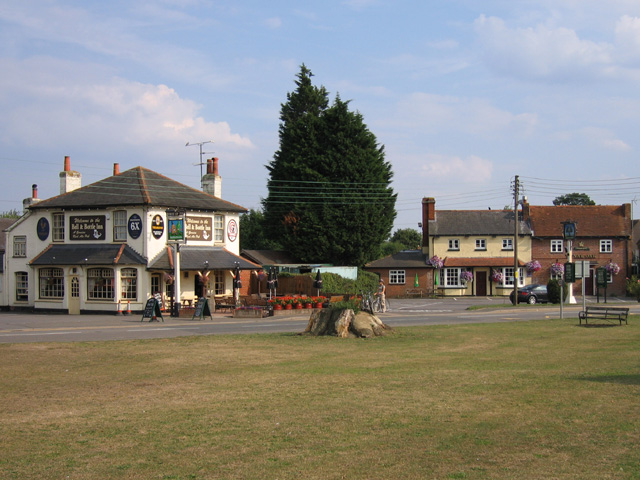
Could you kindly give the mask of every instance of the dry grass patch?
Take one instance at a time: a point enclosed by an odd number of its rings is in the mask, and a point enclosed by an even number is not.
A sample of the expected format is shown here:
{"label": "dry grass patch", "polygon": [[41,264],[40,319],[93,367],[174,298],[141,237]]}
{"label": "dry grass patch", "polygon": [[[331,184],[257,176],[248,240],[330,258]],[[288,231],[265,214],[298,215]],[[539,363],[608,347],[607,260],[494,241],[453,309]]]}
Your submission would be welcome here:
{"label": "dry grass patch", "polygon": [[446,326],[397,329],[395,334],[366,341],[290,335],[212,336],[142,341],[60,344],[0,345],[0,403],[2,407],[0,478],[242,479],[246,478],[315,479],[488,478],[640,479],[640,432],[639,317],[633,317],[627,327],[588,330],[560,320],[503,324]]}

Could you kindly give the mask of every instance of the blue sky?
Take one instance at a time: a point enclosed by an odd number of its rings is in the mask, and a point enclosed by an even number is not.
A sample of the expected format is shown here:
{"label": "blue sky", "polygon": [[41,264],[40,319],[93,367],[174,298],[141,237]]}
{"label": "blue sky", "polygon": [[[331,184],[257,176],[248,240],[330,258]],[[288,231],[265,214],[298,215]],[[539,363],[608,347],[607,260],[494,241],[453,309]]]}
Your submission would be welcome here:
{"label": "blue sky", "polygon": [[337,94],[359,112],[384,149],[394,172],[393,186],[398,195],[396,228],[418,228],[422,197],[435,196],[437,209],[497,209],[513,202],[511,184],[517,174],[531,205],[549,205],[557,195],[584,191],[599,204],[633,203],[635,219],[639,217],[640,171],[638,164],[640,113],[640,2],[636,0],[472,0],[411,1],[395,0],[334,0],[312,1],[189,0],[143,1],[0,0],[0,165],[0,211],[22,208],[22,199],[30,196],[32,183],[38,185],[40,199],[57,195],[64,156],[70,155],[72,168],[83,174],[83,186],[111,175],[114,162],[123,170],[142,165],[198,189],[200,173],[199,148],[184,144],[214,140],[204,146],[203,159],[218,156],[224,199],[248,208],[258,208],[266,192],[267,165],[278,147],[279,112],[303,62],[313,72],[315,84],[326,86],[332,100]]}

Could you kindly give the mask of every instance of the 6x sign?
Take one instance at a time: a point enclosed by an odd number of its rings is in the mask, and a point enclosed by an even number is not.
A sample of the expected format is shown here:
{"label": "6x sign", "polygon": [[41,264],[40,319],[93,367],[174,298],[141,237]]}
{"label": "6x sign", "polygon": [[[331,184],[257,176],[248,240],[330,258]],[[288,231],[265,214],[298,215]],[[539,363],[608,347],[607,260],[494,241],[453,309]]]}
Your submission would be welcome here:
{"label": "6x sign", "polygon": [[128,231],[129,235],[132,239],[136,239],[140,237],[142,230],[142,219],[138,214],[134,214],[129,217],[128,224]]}

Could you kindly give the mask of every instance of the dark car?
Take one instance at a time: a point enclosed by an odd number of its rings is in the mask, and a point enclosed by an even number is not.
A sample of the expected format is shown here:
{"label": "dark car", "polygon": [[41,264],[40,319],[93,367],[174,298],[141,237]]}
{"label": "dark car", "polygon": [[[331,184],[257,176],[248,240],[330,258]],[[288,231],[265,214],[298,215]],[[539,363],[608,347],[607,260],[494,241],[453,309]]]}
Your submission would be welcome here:
{"label": "dark car", "polygon": [[[544,303],[548,302],[548,296],[547,289],[546,285],[533,284],[522,287],[518,289],[518,303],[522,303],[535,304],[540,302]],[[511,292],[510,297],[512,304],[515,304],[514,299],[514,292]]]}

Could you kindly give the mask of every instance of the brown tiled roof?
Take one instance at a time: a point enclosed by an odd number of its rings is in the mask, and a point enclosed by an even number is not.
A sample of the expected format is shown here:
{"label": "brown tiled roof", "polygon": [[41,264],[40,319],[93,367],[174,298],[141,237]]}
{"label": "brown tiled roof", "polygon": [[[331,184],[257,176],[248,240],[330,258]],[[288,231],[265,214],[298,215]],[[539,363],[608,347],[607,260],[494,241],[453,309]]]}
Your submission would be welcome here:
{"label": "brown tiled roof", "polygon": [[241,252],[241,256],[251,261],[261,265],[299,265],[303,263],[292,257],[287,251],[273,250],[251,250],[243,249]]}
{"label": "brown tiled roof", "polygon": [[[207,261],[207,270],[230,270],[234,269],[237,263],[240,269],[245,270],[261,269],[261,266],[256,264],[236,255],[221,247],[192,247],[184,246],[180,248],[180,267],[182,271],[200,271],[204,269]],[[160,270],[169,271],[174,269],[173,256],[171,247],[167,247],[154,259],[149,264],[148,268],[152,270]]]}
{"label": "brown tiled roof", "polygon": [[402,251],[392,255],[387,256],[377,260],[367,263],[364,268],[378,269],[381,268],[420,268],[431,267],[431,265],[427,265],[426,260],[426,256],[419,250],[411,250],[407,251]]}
{"label": "brown tiled roof", "polygon": [[141,205],[209,211],[246,212],[245,208],[223,200],[175,181],[151,170],[141,167],[136,167],[78,189],[34,204],[30,209],[67,208],[102,208],[118,206],[134,206]]}
{"label": "brown tiled roof", "polygon": [[62,245],[51,245],[33,259],[29,264],[39,266],[54,265],[146,265],[147,259],[138,253],[127,244],[84,244],[74,245],[68,244]]}
{"label": "brown tiled roof", "polygon": [[[453,257],[444,259],[444,267],[512,267],[514,264],[514,258],[504,257]],[[519,260],[519,266],[524,266],[525,264],[523,261]]]}
{"label": "brown tiled roof", "polygon": [[[505,210],[436,210],[435,216],[435,221],[429,221],[429,236],[457,235],[513,235],[515,228],[513,211]],[[530,235],[531,233],[527,224],[521,220],[518,226],[520,235]]]}
{"label": "brown tiled roof", "polygon": [[[602,206],[598,205],[588,206],[529,206],[531,228],[535,237],[562,237],[563,222],[572,221],[576,223],[576,236],[581,237],[631,237],[630,203],[618,206]],[[628,217],[625,222],[625,211]]]}
{"label": "brown tiled roof", "polygon": [[11,225],[17,221],[17,219],[13,218],[0,218],[0,251],[4,251],[6,246],[5,245],[6,238],[5,237],[4,230],[8,229]]}

